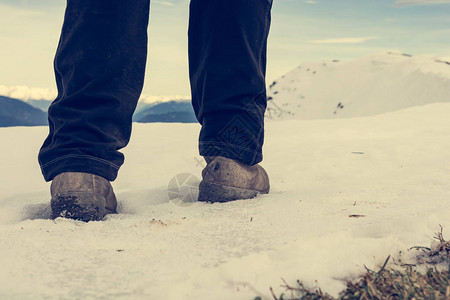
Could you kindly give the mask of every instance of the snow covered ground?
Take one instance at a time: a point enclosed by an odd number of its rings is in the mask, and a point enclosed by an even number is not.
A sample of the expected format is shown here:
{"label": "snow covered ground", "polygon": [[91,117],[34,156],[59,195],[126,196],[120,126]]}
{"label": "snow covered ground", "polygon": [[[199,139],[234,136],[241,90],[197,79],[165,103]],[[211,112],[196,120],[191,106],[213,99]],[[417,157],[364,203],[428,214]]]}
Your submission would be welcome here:
{"label": "snow covered ground", "polygon": [[[38,150],[47,132],[47,127],[1,128],[0,177],[0,299],[252,299],[259,294],[264,299],[271,299],[269,287],[280,293],[281,278],[292,284],[298,279],[311,286],[319,285],[323,290],[336,295],[344,286],[343,280],[354,278],[365,271],[364,266],[375,269],[383,263],[388,255],[396,255],[412,246],[429,245],[440,224],[444,225],[444,237],[450,235],[450,103],[436,103],[363,118],[319,120],[288,120],[267,123],[263,165],[271,177],[271,193],[254,199],[223,204],[194,203],[187,206],[178,206],[169,201],[166,185],[179,173],[191,173],[199,178],[203,166],[197,152],[198,124],[135,124],[131,144],[125,149],[126,163],[113,185],[121,205],[120,214],[108,216],[105,221],[84,223],[65,219],[48,220],[49,184],[42,181],[36,158]],[[356,219],[349,215],[364,215]]]}

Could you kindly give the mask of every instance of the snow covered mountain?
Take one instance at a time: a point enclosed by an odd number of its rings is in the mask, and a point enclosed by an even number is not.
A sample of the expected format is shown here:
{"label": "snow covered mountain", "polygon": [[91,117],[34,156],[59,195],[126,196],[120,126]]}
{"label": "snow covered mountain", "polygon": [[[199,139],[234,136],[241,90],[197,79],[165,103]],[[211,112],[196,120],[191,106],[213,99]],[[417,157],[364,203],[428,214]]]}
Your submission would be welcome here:
{"label": "snow covered mountain", "polygon": [[437,102],[450,102],[450,59],[439,58],[432,56],[414,56],[397,52],[388,52],[380,54],[371,55],[346,62],[336,60],[302,64],[288,73],[275,81],[268,88],[268,107],[266,117],[273,120],[292,119],[321,119],[359,117],[373,115],[405,108]]}

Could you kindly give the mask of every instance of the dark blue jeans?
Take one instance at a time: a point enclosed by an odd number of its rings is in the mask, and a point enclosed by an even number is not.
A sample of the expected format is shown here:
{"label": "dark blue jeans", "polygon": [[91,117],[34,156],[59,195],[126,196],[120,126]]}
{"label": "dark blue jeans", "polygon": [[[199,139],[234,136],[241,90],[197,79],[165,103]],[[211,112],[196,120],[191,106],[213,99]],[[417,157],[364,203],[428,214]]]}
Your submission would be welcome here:
{"label": "dark blue jeans", "polygon": [[[124,160],[124,155],[118,151],[127,145],[131,136],[132,117],[143,86],[147,49],[147,30],[149,14],[149,0],[68,0],[64,22],[54,64],[58,95],[49,109],[49,134],[39,153],[39,161],[45,180],[50,181],[61,172],[86,172],[96,174],[112,181],[117,177],[117,173]],[[270,23],[271,0],[191,0],[189,24],[189,71],[192,95],[192,102],[196,116],[202,127],[199,139],[199,151],[202,156],[224,156],[251,165],[261,162],[264,133],[264,114],[266,107],[265,73],[266,69],[266,46]]]}

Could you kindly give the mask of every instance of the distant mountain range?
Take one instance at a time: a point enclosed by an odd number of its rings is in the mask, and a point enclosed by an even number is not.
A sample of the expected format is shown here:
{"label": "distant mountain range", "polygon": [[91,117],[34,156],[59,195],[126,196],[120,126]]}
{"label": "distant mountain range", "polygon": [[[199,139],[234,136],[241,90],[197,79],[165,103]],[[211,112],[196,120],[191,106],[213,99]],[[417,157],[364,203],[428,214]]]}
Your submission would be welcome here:
{"label": "distant mountain range", "polygon": [[197,121],[195,116],[192,112],[176,111],[174,112],[170,112],[162,114],[148,114],[143,117],[137,121],[136,122],[144,123],[157,122],[167,122],[172,123],[176,122],[179,123],[196,123]]}
{"label": "distant mountain range", "polygon": [[19,126],[33,126],[48,125],[47,114],[41,110],[30,105],[22,101],[8,97],[0,96],[0,127]]}
{"label": "distant mountain range", "polygon": [[444,59],[425,55],[415,56],[398,52],[387,52],[371,55],[346,62],[335,60],[302,64],[285,75],[276,80],[268,86],[268,106],[266,114],[267,119],[275,120],[296,119],[323,119],[361,117],[383,113],[405,108],[439,102],[450,102],[450,59]]}
{"label": "distant mountain range", "polygon": [[148,104],[143,103],[139,105],[133,117],[133,121],[138,122],[144,123],[153,122],[170,122],[193,123],[197,122],[190,100],[175,100],[173,101],[156,103]]}
{"label": "distant mountain range", "polygon": [[[29,126],[48,125],[47,112],[51,102],[47,100],[37,100],[29,99],[25,101],[3,96],[0,96],[0,127],[17,126]],[[133,121],[142,123],[157,122],[168,122],[195,123],[197,122],[190,100],[175,100],[167,102],[163,102],[149,103],[141,102],[138,107],[133,117]]]}
{"label": "distant mountain range", "polygon": [[53,101],[45,100],[41,100],[29,99],[31,100],[26,100],[25,102],[36,108],[37,108],[47,113],[48,109],[52,102]]}

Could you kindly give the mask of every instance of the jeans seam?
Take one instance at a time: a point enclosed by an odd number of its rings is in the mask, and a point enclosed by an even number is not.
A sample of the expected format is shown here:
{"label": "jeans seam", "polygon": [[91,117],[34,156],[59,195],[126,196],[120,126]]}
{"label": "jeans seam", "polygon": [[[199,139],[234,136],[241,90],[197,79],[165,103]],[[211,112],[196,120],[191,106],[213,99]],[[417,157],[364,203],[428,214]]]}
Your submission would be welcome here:
{"label": "jeans seam", "polygon": [[62,160],[68,158],[82,158],[92,160],[106,164],[116,169],[117,169],[121,168],[117,165],[106,160],[99,158],[87,155],[73,154],[70,154],[59,157],[53,160],[42,165],[42,168],[44,168],[54,163]]}

